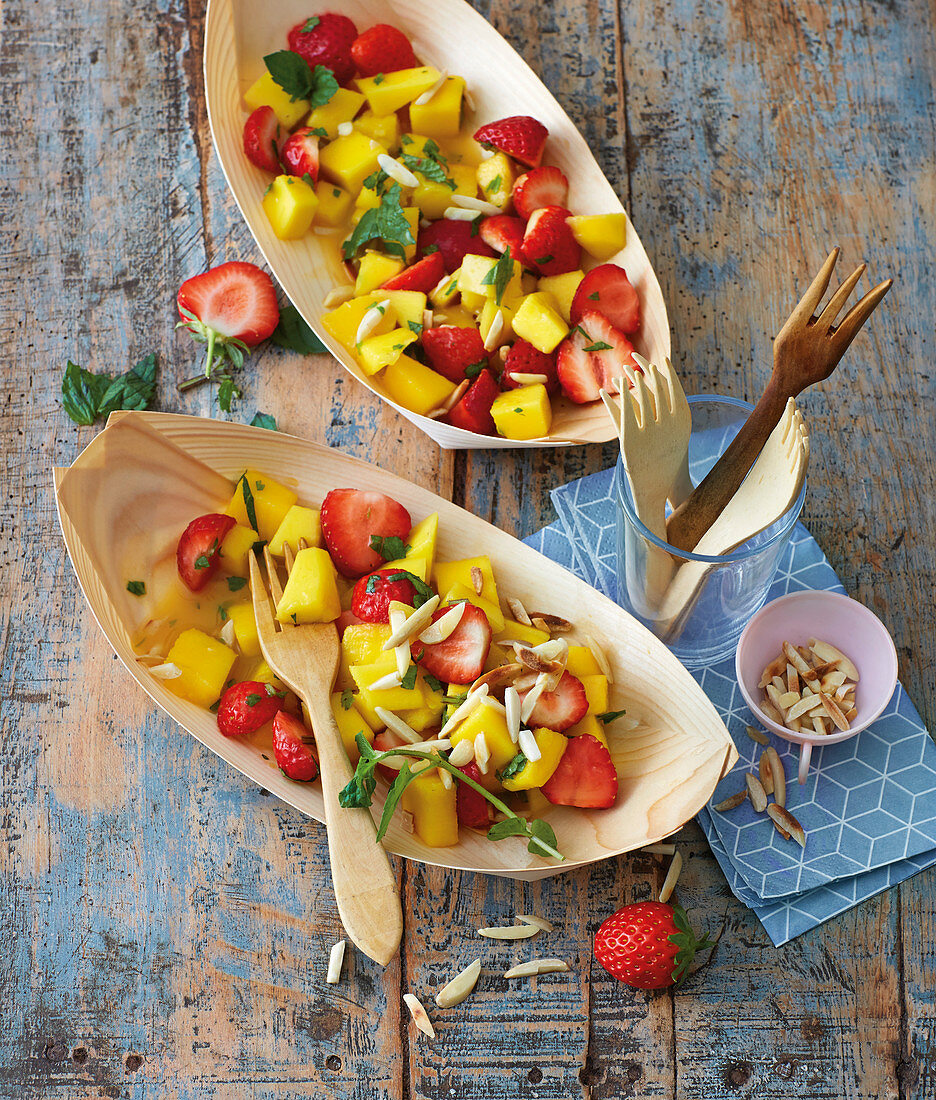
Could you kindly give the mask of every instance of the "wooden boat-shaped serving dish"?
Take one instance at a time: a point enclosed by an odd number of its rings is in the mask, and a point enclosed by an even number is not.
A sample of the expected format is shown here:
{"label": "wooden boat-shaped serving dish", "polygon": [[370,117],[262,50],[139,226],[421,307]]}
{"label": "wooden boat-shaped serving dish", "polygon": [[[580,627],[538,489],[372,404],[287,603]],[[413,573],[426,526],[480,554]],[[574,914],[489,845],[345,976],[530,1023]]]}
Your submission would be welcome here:
{"label": "wooden boat-shaped serving dish", "polygon": [[[354,486],[378,489],[401,501],[416,521],[435,511],[440,514],[439,561],[486,553],[491,558],[501,593],[567,618],[602,644],[614,670],[613,708],[626,708],[628,731],[607,727],[620,782],[619,800],[610,810],[592,811],[555,807],[546,814],[569,861],[562,865],[530,855],[521,839],[511,838],[495,843],[465,828],[458,846],[429,849],[394,820],[385,843],[390,851],[426,863],[531,880],[632,850],[672,833],[701,808],[737,755],[725,725],[692,677],[648,630],[606,597],[516,539],[440,497],[382,469],[314,443],[267,430],[218,421],[161,413],[118,413],[69,468],[54,471],[62,532],[80,584],[102,631],[131,674],[161,708],[207,747],[277,796],[320,822],[324,817],[320,787],[291,781],[252,744],[223,737],[213,714],[173,695],[137,658],[131,640],[152,613],[151,593],[139,598],[126,592],[127,580],[155,577],[174,557],[179,534],[193,517],[225,507],[239,474],[249,465],[294,488],[301,503],[318,506],[329,488]],[[381,779],[378,803],[387,789]]]}
{"label": "wooden boat-shaped serving dish", "polygon": [[[243,127],[247,116],[241,94],[265,71],[263,56],[286,47],[286,33],[298,21],[324,9],[345,13],[363,30],[377,23],[395,24],[410,37],[420,60],[466,78],[474,107],[469,120],[475,126],[507,116],[530,113],[550,130],[545,160],[561,168],[570,181],[569,207],[576,213],[592,214],[622,211],[621,203],[576,127],[544,85],[497,31],[463,0],[285,0],[270,7],[255,0],[210,0],[206,21],[204,69],[207,105],[213,140],[228,184],[257,244],[280,285],[321,340],[346,370],[445,448],[523,448],[609,441],[616,433],[600,401],[582,405],[555,398],[551,435],[524,442],[480,435],[416,414],[391,401],[375,378],[368,378],[344,347],[325,331],[320,320],[328,291],[349,280],[338,258],[337,237],[311,234],[298,241],[280,241],[273,232],[260,204],[271,177],[251,164],[243,153]],[[659,283],[639,238],[628,220],[626,247],[610,261],[623,265],[640,298],[643,324],[634,341],[636,350],[657,363],[670,354],[669,323]]]}

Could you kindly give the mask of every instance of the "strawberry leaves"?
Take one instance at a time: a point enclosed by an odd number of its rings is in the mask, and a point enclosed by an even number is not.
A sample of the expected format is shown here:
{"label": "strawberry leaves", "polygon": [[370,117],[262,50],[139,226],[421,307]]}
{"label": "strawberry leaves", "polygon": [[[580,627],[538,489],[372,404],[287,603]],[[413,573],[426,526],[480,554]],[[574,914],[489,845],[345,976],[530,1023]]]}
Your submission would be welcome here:
{"label": "strawberry leaves", "polygon": [[670,942],[677,946],[679,950],[674,961],[673,978],[676,987],[680,986],[685,979],[696,952],[704,948],[714,946],[714,942],[709,937],[707,933],[700,939],[696,938],[690,926],[686,912],[679,905],[672,905],[672,921],[678,931],[667,937]]}

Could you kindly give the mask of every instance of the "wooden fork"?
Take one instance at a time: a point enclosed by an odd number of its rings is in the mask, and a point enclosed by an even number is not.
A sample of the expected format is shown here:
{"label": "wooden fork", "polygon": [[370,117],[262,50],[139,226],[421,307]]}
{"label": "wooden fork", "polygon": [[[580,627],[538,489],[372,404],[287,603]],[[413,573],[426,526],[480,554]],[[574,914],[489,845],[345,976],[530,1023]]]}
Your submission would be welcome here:
{"label": "wooden fork", "polygon": [[671,515],[667,529],[668,541],[683,550],[692,551],[737,491],[782,415],[788,399],[811,385],[830,376],[853,339],[891,287],[893,280],[887,279],[865,294],[836,326],[835,320],[867,266],[863,263],[840,285],[818,317],[815,312],[828,286],[840,249],[836,246],[774,341],[774,367],[768,384],[756,406],[736,437],[706,477],[683,504]]}
{"label": "wooden fork", "polygon": [[[313,728],[319,762],[334,893],[342,922],[350,939],[369,957],[386,966],[399,947],[402,934],[402,912],[396,881],[385,848],[376,842],[376,828],[368,808],[341,808],[337,794],[352,779],[352,768],[333,717],[329,698],[339,664],[339,641],[334,623],[293,625],[279,622],[273,613],[282,595],[276,565],[267,547],[263,549],[270,589],[268,594],[256,556],[249,555],[251,589],[261,651],[273,671],[304,703]],[[292,554],[288,555],[287,568],[291,568]]]}

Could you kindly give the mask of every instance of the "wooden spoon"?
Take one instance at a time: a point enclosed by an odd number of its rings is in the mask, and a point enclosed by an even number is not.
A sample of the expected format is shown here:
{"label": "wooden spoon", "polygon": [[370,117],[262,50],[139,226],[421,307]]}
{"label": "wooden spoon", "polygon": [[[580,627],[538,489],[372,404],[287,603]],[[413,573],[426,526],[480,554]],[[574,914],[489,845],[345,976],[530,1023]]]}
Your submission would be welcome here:
{"label": "wooden spoon", "polygon": [[683,550],[692,551],[735,494],[782,415],[788,400],[809,386],[830,376],[859,330],[891,287],[893,280],[887,279],[868,292],[847,314],[837,327],[833,323],[867,266],[863,263],[842,283],[818,317],[813,316],[826,290],[840,251],[836,246],[774,341],[774,366],[769,382],[756,406],[738,434],[706,477],[683,504],[670,517],[667,529],[667,542]]}

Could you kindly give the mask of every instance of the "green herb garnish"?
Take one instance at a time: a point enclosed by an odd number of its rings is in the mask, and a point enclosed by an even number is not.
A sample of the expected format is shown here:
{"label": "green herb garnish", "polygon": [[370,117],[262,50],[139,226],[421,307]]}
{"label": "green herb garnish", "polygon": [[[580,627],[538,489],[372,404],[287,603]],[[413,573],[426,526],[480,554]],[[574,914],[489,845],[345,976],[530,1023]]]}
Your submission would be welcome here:
{"label": "green herb garnish", "polygon": [[246,586],[247,582],[246,578],[237,576],[230,576],[227,579],[227,583],[230,591],[235,592],[240,590]]}
{"label": "green herb garnish", "polygon": [[68,360],[61,387],[62,404],[69,417],[78,425],[91,425],[99,417],[105,417],[115,410],[139,411],[147,408],[154,395],[156,380],[156,357],[151,353],[124,374],[116,377],[104,373],[96,374]]}
{"label": "green herb garnish", "polygon": [[292,102],[299,100],[308,100],[312,108],[328,103],[338,89],[338,83],[332,70],[318,64],[312,69],[304,58],[291,50],[281,50],[264,57],[264,62],[274,81],[289,94]]}
{"label": "green herb garnish", "polygon": [[585,347],[583,351],[590,352],[595,352],[608,350],[612,350],[613,346],[601,341],[594,342],[595,343]]}
{"label": "green herb garnish", "polygon": [[129,581],[126,586],[126,590],[130,593],[136,596],[141,596],[145,595],[146,590],[144,581]]}
{"label": "green herb garnish", "polygon": [[483,285],[490,285],[494,287],[496,304],[500,305],[508,283],[513,273],[514,263],[511,257],[509,245],[502,255],[484,276],[481,281]]}
{"label": "green herb garnish", "polygon": [[353,705],[353,693],[349,688],[341,692],[341,705],[344,710],[349,710]]}
{"label": "green herb garnish", "polygon": [[279,322],[271,337],[273,343],[280,347],[304,354],[319,354],[327,351],[325,345],[321,342],[296,308],[289,303],[281,308]]}
{"label": "green herb garnish", "polygon": [[409,545],[401,538],[397,536],[383,536],[373,535],[369,541],[369,546],[384,558],[384,562],[404,558],[410,549]]}
{"label": "green herb garnish", "polygon": [[411,690],[415,688],[418,671],[416,664],[410,664],[405,675],[401,679],[401,685],[404,689]]}
{"label": "green herb garnish", "polygon": [[250,422],[251,426],[258,427],[274,431],[278,431],[277,421],[273,415],[259,411],[257,411]]}
{"label": "green herb garnish", "polygon": [[595,717],[604,724],[607,724],[626,714],[626,710],[618,710],[601,713]]}
{"label": "green herb garnish", "polygon": [[259,535],[259,531],[254,499],[252,491],[245,473],[241,477],[239,482],[245,507],[245,510],[249,524]]}
{"label": "green herb garnish", "polygon": [[399,184],[393,183],[382,197],[379,207],[366,210],[349,238],[344,242],[342,249],[345,259],[352,259],[364,245],[376,238],[382,242],[384,251],[405,259],[405,247],[415,243],[410,224],[403,211],[400,200],[401,190]]}

